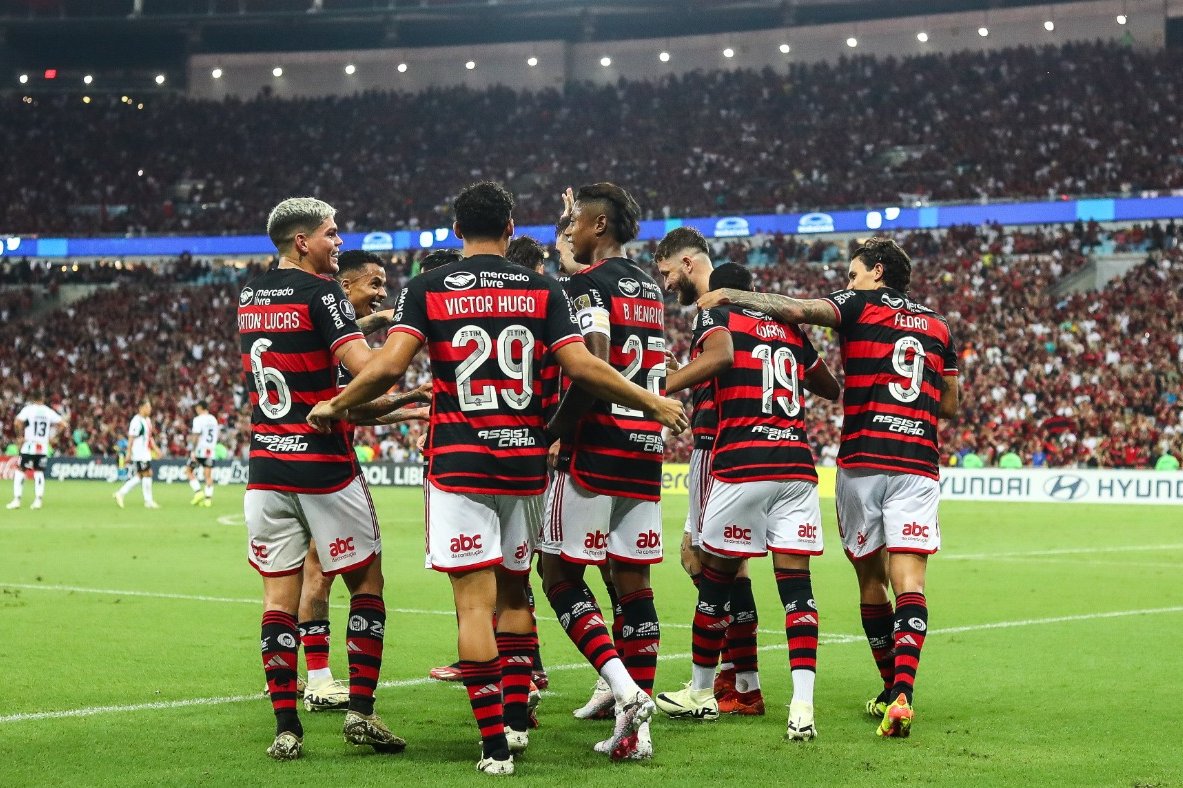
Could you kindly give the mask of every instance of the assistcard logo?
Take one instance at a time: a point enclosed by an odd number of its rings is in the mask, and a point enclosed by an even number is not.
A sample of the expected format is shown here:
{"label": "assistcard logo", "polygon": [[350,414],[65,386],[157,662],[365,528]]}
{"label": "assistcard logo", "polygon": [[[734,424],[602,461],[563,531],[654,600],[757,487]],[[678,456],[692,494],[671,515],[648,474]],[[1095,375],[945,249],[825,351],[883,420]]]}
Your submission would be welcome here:
{"label": "assistcard logo", "polygon": [[1047,480],[1044,485],[1044,491],[1046,495],[1057,500],[1068,501],[1079,499],[1087,495],[1089,491],[1089,484],[1084,478],[1075,475],[1061,474]]}
{"label": "assistcard logo", "polygon": [[477,280],[475,274],[465,271],[451,273],[444,280],[445,287],[451,290],[466,290],[472,288],[475,284]]}

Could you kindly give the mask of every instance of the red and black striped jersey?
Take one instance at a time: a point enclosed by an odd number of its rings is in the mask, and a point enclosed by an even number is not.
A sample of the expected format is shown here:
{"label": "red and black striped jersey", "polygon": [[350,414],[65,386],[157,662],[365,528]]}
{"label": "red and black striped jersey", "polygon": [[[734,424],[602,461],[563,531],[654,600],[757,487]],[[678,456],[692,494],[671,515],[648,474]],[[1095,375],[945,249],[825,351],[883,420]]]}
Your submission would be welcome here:
{"label": "red and black striped jersey", "polygon": [[939,460],[937,423],[944,376],[957,376],[957,357],[946,318],[891,288],[866,291],[842,290],[825,297],[838,315],[845,380],[843,399],[844,423],[837,463],[842,468],[871,468],[938,478]]}
{"label": "red and black striped jersey", "polygon": [[329,434],[320,434],[305,421],[315,403],[336,396],[338,367],[334,353],[343,343],[363,337],[355,322],[353,308],[337,281],[292,268],[278,268],[261,275],[242,290],[237,317],[241,342],[242,364],[252,405],[252,434],[249,461],[248,488],[324,494],[346,487],[358,472],[345,421],[336,422]]}
{"label": "red and black striped jersey", "polygon": [[[715,392],[713,380],[706,380],[692,388],[690,401],[693,409],[691,425],[694,442],[693,449],[710,450],[714,440],[717,427],[717,416],[714,397]],[[702,310],[693,318],[690,360],[697,358],[703,352],[703,343],[707,336],[715,332],[728,330],[727,321],[718,319],[719,310]]]}
{"label": "red and black striped jersey", "polygon": [[543,388],[541,374],[546,357],[567,344],[583,341],[565,293],[555,281],[493,255],[475,255],[414,277],[399,296],[390,333],[406,332],[426,343],[433,375],[433,394],[427,451],[429,480],[441,489],[460,493],[528,496],[542,493],[547,483],[546,453],[548,448],[543,431]]}
{"label": "red and black striped jersey", "polygon": [[730,369],[717,376],[713,382],[718,423],[711,459],[711,476],[724,481],[734,483],[768,480],[802,480],[816,483],[817,477],[804,419],[803,383],[806,373],[820,362],[817,352],[798,326],[781,324],[759,311],[725,308],[708,311],[712,322],[726,325],[731,334],[734,350],[734,362]]}
{"label": "red and black striped jersey", "polygon": [[[609,363],[631,382],[659,394],[663,393],[666,374],[664,326],[664,301],[662,291],[650,276],[629,259],[609,257],[571,276],[567,288],[584,336],[594,332],[608,335],[610,346]],[[561,459],[576,482],[593,493],[658,501],[664,448],[661,425],[638,411],[599,400],[580,419],[572,442],[564,446]]]}

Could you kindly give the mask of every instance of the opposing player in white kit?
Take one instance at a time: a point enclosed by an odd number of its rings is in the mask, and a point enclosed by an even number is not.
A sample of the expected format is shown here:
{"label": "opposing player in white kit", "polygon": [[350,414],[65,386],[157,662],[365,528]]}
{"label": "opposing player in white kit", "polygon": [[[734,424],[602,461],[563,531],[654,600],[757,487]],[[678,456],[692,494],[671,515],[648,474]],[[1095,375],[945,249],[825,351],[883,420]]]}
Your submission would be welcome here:
{"label": "opposing player in white kit", "polygon": [[[212,506],[213,488],[213,467],[215,452],[221,427],[216,418],[209,412],[207,402],[202,400],[195,405],[196,415],[193,420],[190,434],[196,437],[186,469],[189,484],[194,493],[190,503],[194,505]],[[203,468],[204,478],[204,490],[197,478],[196,471],[198,467]]]}
{"label": "opposing player in white kit", "polygon": [[152,487],[152,462],[154,454],[159,452],[153,436],[153,425],[150,417],[152,410],[151,402],[145,398],[140,404],[137,415],[132,418],[128,428],[128,452],[129,466],[134,464],[134,471],[129,474],[129,480],[113,495],[119,508],[124,508],[126,496],[138,483],[141,487],[145,508],[156,509],[161,507],[153,500]]}
{"label": "opposing player in white kit", "polygon": [[44,395],[38,392],[31,402],[23,407],[14,421],[18,431],[24,430],[24,440],[20,449],[19,467],[13,478],[14,499],[7,505],[7,509],[20,509],[25,473],[32,472],[34,483],[34,499],[30,509],[41,509],[45,485],[45,469],[50,445],[56,429],[65,427],[67,420],[53,409],[44,404]]}

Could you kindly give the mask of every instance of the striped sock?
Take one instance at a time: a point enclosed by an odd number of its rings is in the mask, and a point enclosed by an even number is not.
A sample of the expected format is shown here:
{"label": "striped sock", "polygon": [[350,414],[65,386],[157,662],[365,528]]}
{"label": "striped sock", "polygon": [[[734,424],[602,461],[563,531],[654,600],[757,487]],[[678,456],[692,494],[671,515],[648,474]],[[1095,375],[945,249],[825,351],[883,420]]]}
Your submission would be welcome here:
{"label": "striped sock", "polygon": [[572,641],[598,673],[612,659],[619,657],[599,609],[590,591],[584,583],[575,584],[561,581],[550,588],[548,598],[561,624]]}
{"label": "striped sock", "polygon": [[503,760],[509,757],[508,745],[505,733],[501,684],[500,659],[496,658],[482,662],[461,660],[460,664],[463,680],[482,739],[483,757]]}
{"label": "striped sock", "polygon": [[304,651],[306,667],[309,674],[316,670],[329,669],[330,622],[326,620],[315,620],[299,623],[299,629],[300,643]]}
{"label": "striped sock", "polygon": [[346,638],[346,647],[350,677],[349,681],[350,691],[349,709],[367,715],[373,714],[375,692],[380,674],[383,650],[383,642],[386,616],[383,598],[367,594],[357,594],[351,598],[348,630]]}
{"label": "striped sock", "polygon": [[620,602],[624,624],[622,629],[623,661],[629,673],[640,688],[652,697],[660,642],[660,626],[651,588],[645,588],[621,598]]}
{"label": "striped sock", "polygon": [[927,629],[928,612],[925,595],[917,592],[906,592],[897,595],[894,634],[895,655],[894,660],[894,681],[891,692],[893,700],[899,694],[904,694],[909,704],[912,702],[915,678]]}
{"label": "striped sock", "polygon": [[298,633],[295,618],[286,612],[268,609],[263,615],[261,633],[261,656],[274,713],[277,721],[276,734],[288,731],[302,738],[303,732],[296,708],[297,698],[297,661]]}
{"label": "striped sock", "polygon": [[894,610],[892,604],[888,602],[883,604],[861,604],[860,609],[863,628],[874,660],[881,677],[885,691],[893,685],[895,671],[893,649],[893,640]]}
{"label": "striped sock", "polygon": [[528,728],[528,717],[527,706],[533,666],[533,656],[537,647],[536,635],[529,633],[517,633],[497,632],[496,637],[501,669],[505,726],[522,732]]}
{"label": "striped sock", "polygon": [[698,599],[692,627],[692,637],[693,689],[699,690],[713,687],[714,674],[725,639],[725,634],[730,618],[729,608],[730,588],[735,575],[728,575],[703,566],[698,587]]}

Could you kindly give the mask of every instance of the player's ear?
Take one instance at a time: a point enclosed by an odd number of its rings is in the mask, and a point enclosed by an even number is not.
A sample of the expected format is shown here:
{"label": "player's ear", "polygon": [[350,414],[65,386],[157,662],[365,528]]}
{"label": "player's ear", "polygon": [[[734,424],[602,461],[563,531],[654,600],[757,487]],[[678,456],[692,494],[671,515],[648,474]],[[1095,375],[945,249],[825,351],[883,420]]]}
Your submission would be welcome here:
{"label": "player's ear", "polygon": [[453,233],[455,237],[461,240],[464,238],[460,230],[458,222],[454,222],[452,228]]}
{"label": "player's ear", "polygon": [[595,220],[594,227],[596,235],[602,235],[607,231],[608,219],[607,214],[599,214]]}

